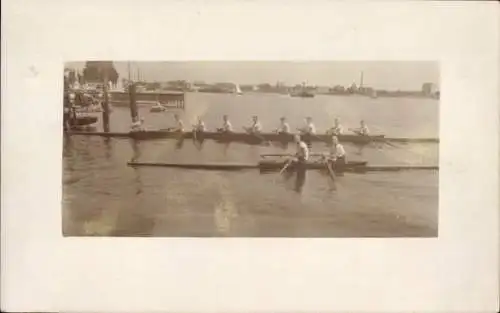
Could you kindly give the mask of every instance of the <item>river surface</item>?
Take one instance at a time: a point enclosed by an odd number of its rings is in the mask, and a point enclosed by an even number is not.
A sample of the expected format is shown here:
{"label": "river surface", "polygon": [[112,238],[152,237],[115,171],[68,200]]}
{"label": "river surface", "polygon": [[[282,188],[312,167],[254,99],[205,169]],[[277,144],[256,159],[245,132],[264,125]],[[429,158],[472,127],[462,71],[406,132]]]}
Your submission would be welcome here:
{"label": "river surface", "polygon": [[[203,171],[162,168],[131,168],[126,164],[131,158],[145,162],[197,162],[258,163],[260,154],[293,151],[293,147],[250,145],[236,143],[224,144],[206,140],[201,147],[188,140],[181,143],[171,140],[139,141],[94,137],[74,136],[63,138],[63,234],[69,236],[235,237],[432,237],[438,234],[438,171],[380,172],[362,174],[346,174],[333,180],[327,174],[317,171],[308,171],[304,180],[292,175],[260,174],[258,170],[234,172]],[[387,98],[372,99],[359,96],[320,96],[304,99],[272,94],[254,94],[236,95],[191,93],[186,95],[186,109],[159,113],[150,113],[148,108],[140,108],[140,115],[145,118],[145,128],[155,129],[173,126],[173,112],[179,113],[187,125],[195,122],[196,116],[203,116],[208,128],[220,127],[222,114],[228,114],[235,129],[248,125],[252,115],[259,115],[265,131],[275,129],[281,116],[286,116],[292,128],[302,126],[305,115],[313,117],[318,132],[322,132],[338,116],[345,128],[358,126],[359,120],[364,119],[373,134],[384,134],[389,137],[438,137],[439,102],[431,99]],[[359,146],[345,143],[349,160],[364,160],[374,165],[438,165],[438,143],[429,143],[388,145],[381,143]],[[131,119],[128,108],[113,108],[111,119],[111,131],[128,131]],[[314,143],[312,150],[318,152],[327,149],[322,143]]]}

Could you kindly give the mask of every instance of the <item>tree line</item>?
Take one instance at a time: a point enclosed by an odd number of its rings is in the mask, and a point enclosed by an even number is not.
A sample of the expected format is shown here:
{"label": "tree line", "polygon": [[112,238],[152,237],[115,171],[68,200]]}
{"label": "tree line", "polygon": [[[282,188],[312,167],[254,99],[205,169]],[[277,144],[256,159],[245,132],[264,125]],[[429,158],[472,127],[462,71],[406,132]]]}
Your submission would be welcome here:
{"label": "tree line", "polygon": [[65,68],[65,73],[67,73],[67,76],[65,76],[65,83],[73,85],[76,81],[83,85],[86,82],[97,82],[101,83],[105,81],[105,80],[109,81],[114,85],[118,84],[119,75],[114,66],[113,61],[87,61],[82,71],[80,72],[74,69]]}

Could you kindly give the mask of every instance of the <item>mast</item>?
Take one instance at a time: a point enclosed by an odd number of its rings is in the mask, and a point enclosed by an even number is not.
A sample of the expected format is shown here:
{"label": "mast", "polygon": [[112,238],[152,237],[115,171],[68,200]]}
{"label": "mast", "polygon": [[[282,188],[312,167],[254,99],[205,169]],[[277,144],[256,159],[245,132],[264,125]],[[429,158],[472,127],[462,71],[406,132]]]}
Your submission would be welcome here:
{"label": "mast", "polygon": [[363,78],[364,74],[362,70],[361,73],[360,80],[360,84],[359,88],[362,88],[363,86]]}

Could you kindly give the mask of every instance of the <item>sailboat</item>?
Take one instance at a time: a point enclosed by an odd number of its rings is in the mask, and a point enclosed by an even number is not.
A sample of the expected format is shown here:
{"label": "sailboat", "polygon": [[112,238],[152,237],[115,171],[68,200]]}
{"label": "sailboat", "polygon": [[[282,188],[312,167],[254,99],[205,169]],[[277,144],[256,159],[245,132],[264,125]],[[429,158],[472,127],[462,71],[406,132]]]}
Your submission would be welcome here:
{"label": "sailboat", "polygon": [[238,83],[237,85],[236,83],[235,88],[235,93],[239,95],[242,95],[243,94]]}
{"label": "sailboat", "polygon": [[290,96],[293,97],[309,98],[313,98],[315,95],[315,94],[306,90],[306,84],[302,82],[302,86],[299,90],[295,90],[290,93]]}

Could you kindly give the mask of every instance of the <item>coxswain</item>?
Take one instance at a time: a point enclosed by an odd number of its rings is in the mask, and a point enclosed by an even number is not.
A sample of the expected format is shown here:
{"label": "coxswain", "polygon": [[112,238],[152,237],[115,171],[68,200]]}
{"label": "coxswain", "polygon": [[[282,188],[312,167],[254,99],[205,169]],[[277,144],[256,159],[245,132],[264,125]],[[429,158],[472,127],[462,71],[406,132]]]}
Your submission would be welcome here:
{"label": "coxswain", "polygon": [[258,116],[253,116],[252,119],[252,124],[250,127],[246,127],[244,128],[248,133],[257,134],[261,132],[262,130],[262,126],[258,119]]}
{"label": "coxswain", "polygon": [[334,165],[334,169],[337,171],[345,166],[346,162],[346,154],[345,150],[343,146],[339,141],[337,136],[333,135],[332,138],[332,144],[328,158],[328,161]]}
{"label": "coxswain", "polygon": [[229,120],[228,115],[223,115],[223,123],[222,127],[217,129],[218,132],[223,132],[228,133],[233,131],[232,126],[232,125]]}
{"label": "coxswain", "polygon": [[280,125],[278,129],[277,128],[276,133],[281,134],[289,134],[290,132],[290,127],[288,123],[287,122],[285,117],[281,117],[280,120]]}
{"label": "coxswain", "polygon": [[174,118],[176,123],[176,126],[170,129],[171,131],[176,132],[184,132],[184,124],[182,120],[181,120],[179,115],[178,114],[174,114]]}
{"label": "coxswain", "polygon": [[294,137],[294,141],[296,144],[296,152],[294,161],[299,169],[303,170],[309,157],[309,149],[307,144],[303,141],[301,139],[300,135],[295,135]]}
{"label": "coxswain", "polygon": [[338,118],[335,118],[334,122],[334,126],[328,130],[328,134],[335,135],[337,136],[342,134],[343,133],[343,129],[342,126],[341,126]]}

